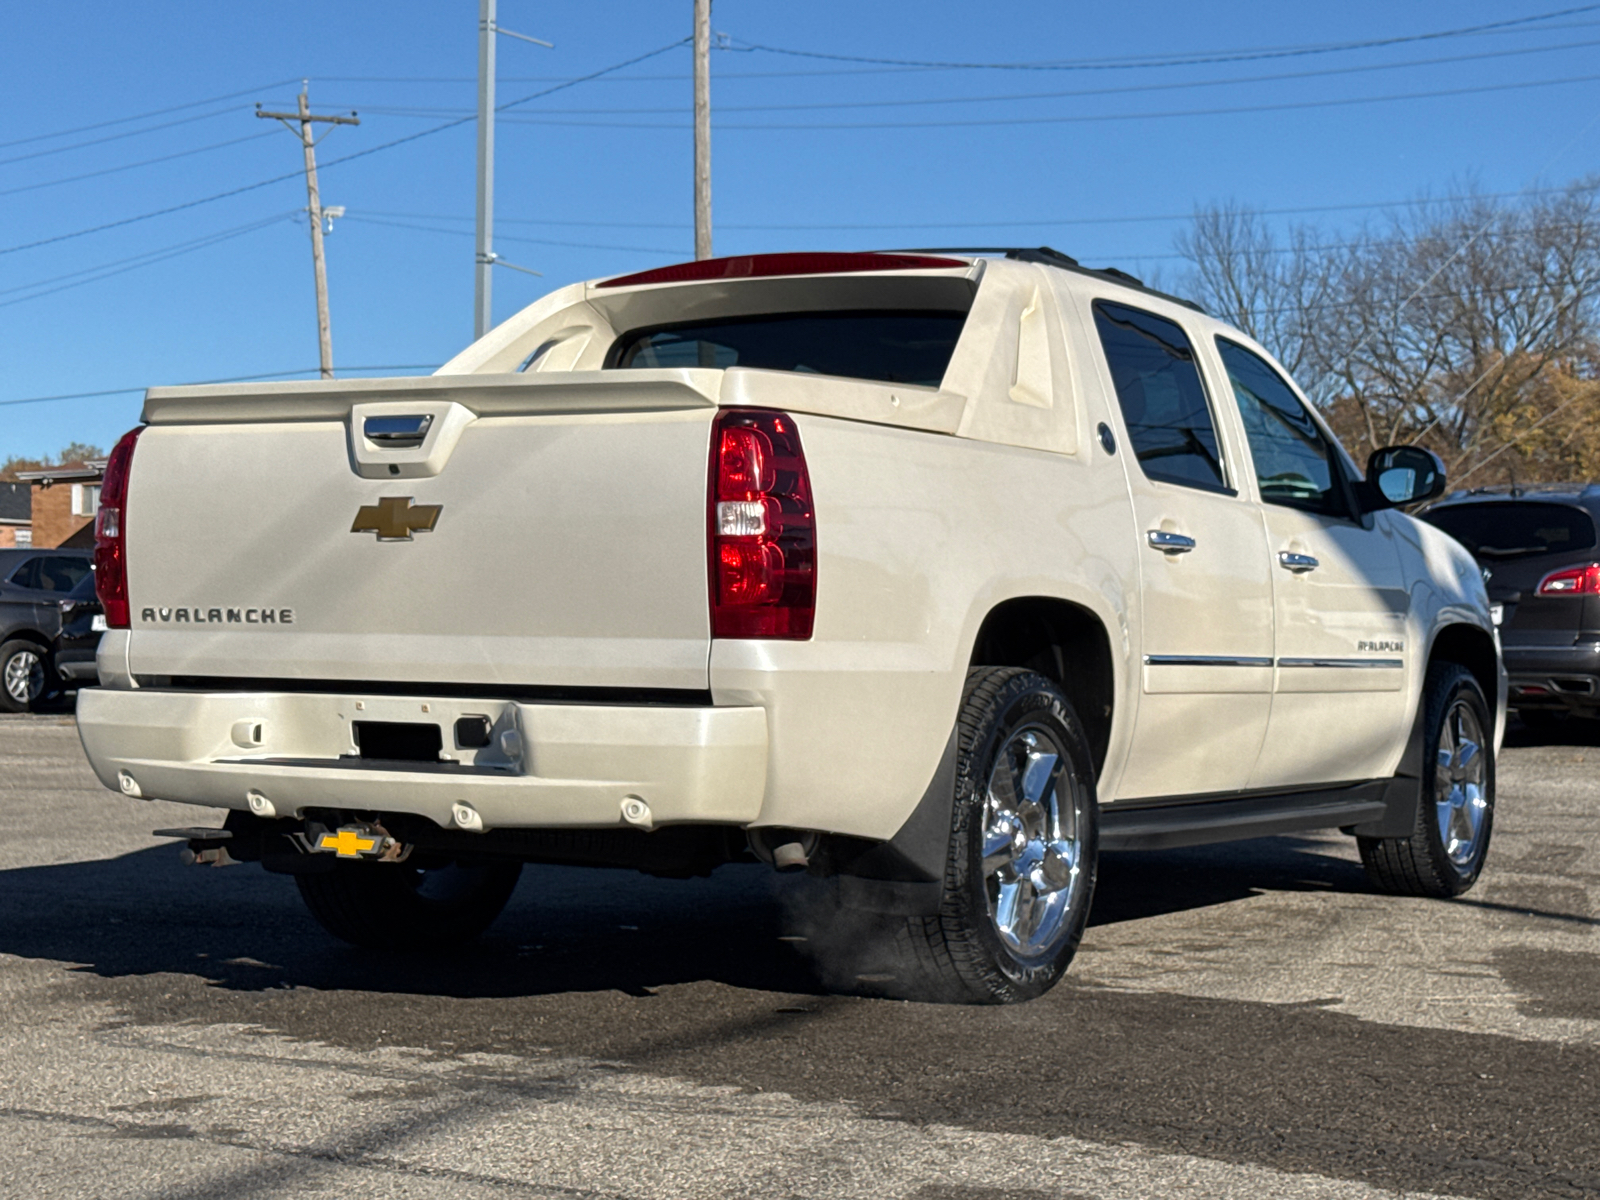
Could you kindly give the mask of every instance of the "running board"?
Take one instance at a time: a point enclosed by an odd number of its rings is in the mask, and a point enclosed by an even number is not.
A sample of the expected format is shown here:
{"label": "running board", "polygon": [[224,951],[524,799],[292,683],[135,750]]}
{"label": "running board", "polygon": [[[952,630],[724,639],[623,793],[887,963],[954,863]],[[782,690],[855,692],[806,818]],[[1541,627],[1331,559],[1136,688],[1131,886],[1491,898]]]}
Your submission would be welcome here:
{"label": "running board", "polygon": [[1272,836],[1309,830],[1365,825],[1383,820],[1389,809],[1384,797],[1387,780],[1333,789],[1219,799],[1112,803],[1101,808],[1099,842],[1101,850],[1153,850]]}

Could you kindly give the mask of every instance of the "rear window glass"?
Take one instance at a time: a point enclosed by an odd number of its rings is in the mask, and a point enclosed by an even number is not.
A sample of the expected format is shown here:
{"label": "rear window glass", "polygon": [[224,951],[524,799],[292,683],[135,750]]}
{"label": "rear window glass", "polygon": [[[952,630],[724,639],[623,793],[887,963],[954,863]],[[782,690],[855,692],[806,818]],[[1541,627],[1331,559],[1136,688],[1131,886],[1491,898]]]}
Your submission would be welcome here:
{"label": "rear window glass", "polygon": [[1496,502],[1444,507],[1422,514],[1423,518],[1457,539],[1477,558],[1502,559],[1531,555],[1585,550],[1596,544],[1596,531],[1593,519],[1583,510],[1569,505],[1532,502]]}
{"label": "rear window glass", "polygon": [[869,310],[772,314],[631,330],[616,341],[606,363],[611,368],[749,367],[931,387],[940,385],[966,319],[966,312]]}

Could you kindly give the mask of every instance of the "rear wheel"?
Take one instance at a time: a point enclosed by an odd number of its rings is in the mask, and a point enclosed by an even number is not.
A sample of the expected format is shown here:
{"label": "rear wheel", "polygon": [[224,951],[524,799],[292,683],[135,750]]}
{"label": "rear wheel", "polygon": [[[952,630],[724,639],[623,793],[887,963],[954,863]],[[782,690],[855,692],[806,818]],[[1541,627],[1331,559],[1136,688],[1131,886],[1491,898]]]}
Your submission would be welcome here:
{"label": "rear wheel", "polygon": [[37,643],[25,640],[15,639],[0,645],[0,709],[12,712],[30,712],[47,693],[49,652]]}
{"label": "rear wheel", "polygon": [[1368,879],[1381,891],[1397,894],[1442,897],[1460,895],[1472,887],[1484,866],[1492,832],[1495,791],[1491,714],[1479,684],[1467,669],[1455,663],[1437,662],[1430,666],[1424,688],[1425,737],[1417,821],[1412,833],[1404,838],[1357,838]]}
{"label": "rear wheel", "polygon": [[1015,668],[978,668],[970,673],[958,722],[958,757],[951,830],[940,910],[936,916],[908,919],[900,930],[896,993],[922,999],[976,1003],[1007,1003],[1041,996],[1065,974],[1086,926],[1096,875],[1098,825],[1092,762],[1081,723],[1064,694],[1043,675]]}
{"label": "rear wheel", "polygon": [[378,949],[440,949],[468,942],[484,932],[504,908],[514,890],[522,865],[517,862],[465,867],[453,864],[424,870],[404,864],[337,861],[328,873],[296,875],[297,885],[311,913],[328,933],[354,945]]}

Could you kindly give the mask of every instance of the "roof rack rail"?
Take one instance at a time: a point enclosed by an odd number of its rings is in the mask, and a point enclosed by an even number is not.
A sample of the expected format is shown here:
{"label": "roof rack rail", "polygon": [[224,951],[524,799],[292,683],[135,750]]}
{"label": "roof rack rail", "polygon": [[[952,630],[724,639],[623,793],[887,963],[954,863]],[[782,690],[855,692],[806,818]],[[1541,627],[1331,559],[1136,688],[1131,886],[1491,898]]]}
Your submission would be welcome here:
{"label": "roof rack rail", "polygon": [[1010,260],[1038,263],[1113,282],[1179,304],[1206,315],[1206,310],[1196,302],[1150,287],[1135,276],[1114,267],[1098,268],[1085,267],[1076,258],[1047,246],[1033,247],[957,247],[911,248],[880,252],[890,253],[1001,254]]}

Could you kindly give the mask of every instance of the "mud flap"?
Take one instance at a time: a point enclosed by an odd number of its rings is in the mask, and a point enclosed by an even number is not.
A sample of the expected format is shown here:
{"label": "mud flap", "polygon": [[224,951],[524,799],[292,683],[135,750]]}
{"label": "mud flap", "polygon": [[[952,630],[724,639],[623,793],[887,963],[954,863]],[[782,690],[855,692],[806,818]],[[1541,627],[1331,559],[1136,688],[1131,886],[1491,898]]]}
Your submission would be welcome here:
{"label": "mud flap", "polygon": [[957,750],[956,733],[953,729],[932,779],[915,809],[892,838],[881,842],[838,836],[825,838],[825,870],[837,877],[840,901],[851,908],[893,915],[928,916],[938,913],[951,838]]}

